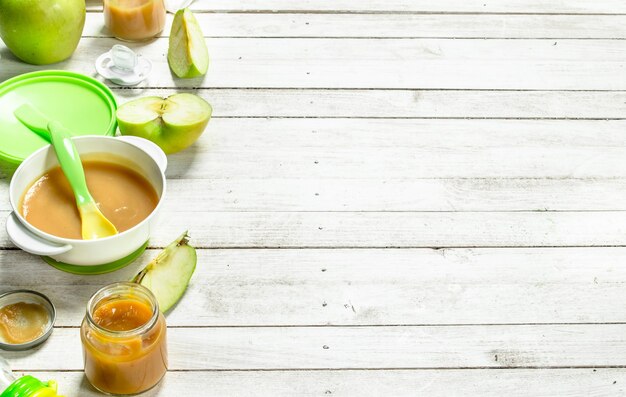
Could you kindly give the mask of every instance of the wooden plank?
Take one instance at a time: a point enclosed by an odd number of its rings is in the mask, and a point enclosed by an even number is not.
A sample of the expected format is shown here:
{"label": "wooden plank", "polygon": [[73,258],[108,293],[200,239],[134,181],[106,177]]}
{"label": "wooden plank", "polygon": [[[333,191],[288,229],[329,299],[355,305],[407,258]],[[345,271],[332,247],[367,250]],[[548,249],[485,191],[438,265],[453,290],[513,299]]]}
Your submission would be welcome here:
{"label": "wooden plank", "polygon": [[[180,91],[193,92],[205,98],[214,105],[214,118],[235,117],[344,118],[460,118],[467,119],[476,118],[555,119],[623,119],[626,112],[626,92],[620,91],[521,91],[501,90],[497,91],[475,90],[326,90],[304,89],[114,89],[119,103],[147,95],[168,96]],[[577,128],[578,124],[568,124],[566,128]],[[579,124],[583,127],[588,124]]]}
{"label": "wooden plank", "polygon": [[[180,179],[244,178],[249,179],[283,178],[378,179],[454,178],[620,178],[626,177],[626,138],[623,121],[565,121],[543,120],[524,121],[516,120],[434,120],[276,119],[267,120],[251,119],[216,119],[211,121],[206,132],[195,145],[184,151],[169,157],[168,178]],[[422,194],[414,191],[414,198]]]}
{"label": "wooden plank", "polygon": [[[442,0],[435,2],[427,0],[371,0],[367,1],[341,0],[330,1],[324,0],[302,0],[295,2],[288,0],[196,0],[191,7],[194,11],[214,12],[286,12],[296,11],[319,12],[424,12],[445,13],[456,12],[485,13],[572,13],[577,14],[600,13],[626,13],[626,6],[620,0],[563,0],[547,2],[539,0],[506,0],[495,2],[486,2],[482,0]],[[93,11],[101,10],[101,0],[87,0],[88,8]]]}
{"label": "wooden plank", "polygon": [[[341,369],[452,368],[506,368],[623,366],[623,357],[626,352],[626,325],[621,324],[593,325],[491,326],[401,327],[345,327],[177,328],[168,328],[169,369],[174,370],[233,369]],[[39,370],[79,370],[84,368],[78,328],[57,328],[46,344],[29,352],[5,352],[4,356],[18,369]]]}
{"label": "wooden plank", "polygon": [[[178,212],[162,214],[159,225],[151,237],[151,247],[163,247],[185,230],[190,230],[198,246],[209,248],[301,248],[305,247],[322,248],[365,248],[478,247],[623,246],[626,233],[626,212],[471,212],[452,212],[430,213],[408,212],[198,212],[182,209]],[[12,247],[4,230],[4,226],[8,212],[0,210],[0,247]]]}
{"label": "wooden plank", "polygon": [[[390,39],[361,40],[357,39],[241,39],[233,38],[211,39],[209,43],[212,61],[209,73],[205,78],[174,80],[166,60],[167,39],[161,38],[147,44],[128,44],[135,49],[141,47],[141,53],[154,61],[154,71],[145,84],[154,87],[185,87],[326,88],[386,88],[537,89],[591,89],[626,90],[626,81],[623,77],[623,67],[626,57],[620,40],[562,40],[556,46],[554,40]],[[59,63],[55,67],[94,75],[93,61],[98,55],[110,49],[116,40],[108,38],[87,38],[82,40],[77,51],[70,60]],[[44,69],[48,66],[26,65],[15,58],[5,48],[1,48],[3,66],[0,70],[0,80],[26,72]]]}
{"label": "wooden plank", "polygon": [[[381,211],[451,211],[455,212],[530,211],[571,211],[626,210],[626,179],[621,178],[593,179],[384,179],[344,179],[310,178],[303,174],[302,178],[286,178],[252,179],[244,178],[222,179],[172,179],[168,181],[169,193],[163,209],[169,213],[177,213],[182,203],[198,212],[218,212],[251,211],[274,212],[297,211]],[[0,183],[0,210],[10,210],[7,183]],[[407,192],[419,192],[419,195],[406,195]]]}
{"label": "wooden plank", "polygon": [[[267,13],[259,14],[237,13],[216,14],[212,13],[197,13],[196,16],[206,37],[321,37],[402,38],[609,38],[626,38],[626,15],[513,15],[417,14],[325,14],[298,13],[282,14]],[[88,13],[83,35],[91,37],[112,37],[103,27],[103,16],[99,13]],[[169,36],[173,17],[168,14],[167,23],[161,37]]]}
{"label": "wooden plank", "polygon": [[[495,370],[476,369],[472,370],[399,370],[301,371],[239,371],[215,372],[211,371],[169,372],[163,382],[156,390],[146,393],[147,397],[183,394],[193,396],[201,389],[204,397],[271,395],[277,397],[289,397],[298,396],[309,397],[327,395],[346,397],[382,396],[411,397],[418,393],[432,397],[448,397],[453,395],[498,397],[504,395],[513,397],[548,396],[580,397],[623,394],[626,377],[622,369],[543,369],[539,370],[517,369],[501,369]],[[79,395],[83,397],[93,397],[102,396],[87,385],[82,372],[45,372],[33,374],[42,379],[56,379],[59,383],[60,391],[68,395]]]}
{"label": "wooden plank", "polygon": [[[167,318],[169,326],[213,326],[396,325],[586,323],[626,322],[626,314],[616,302],[621,301],[626,280],[626,248],[511,249],[410,249],[378,250],[374,249],[288,250],[198,250],[198,266],[185,296]],[[120,280],[128,280],[157,254],[158,250],[150,250],[135,264],[112,274],[96,276],[76,276],[63,273],[44,264],[40,259],[17,250],[0,251],[0,292],[21,288],[37,290],[48,295],[58,309],[57,326],[78,326],[83,319],[87,299],[102,286]],[[192,243],[198,241],[192,233]]]}

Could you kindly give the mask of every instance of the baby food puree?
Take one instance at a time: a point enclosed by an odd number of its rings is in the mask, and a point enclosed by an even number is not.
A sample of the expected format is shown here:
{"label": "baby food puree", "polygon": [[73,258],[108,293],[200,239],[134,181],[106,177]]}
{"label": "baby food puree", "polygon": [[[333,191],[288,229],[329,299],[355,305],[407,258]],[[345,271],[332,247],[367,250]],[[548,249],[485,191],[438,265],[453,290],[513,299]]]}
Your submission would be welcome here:
{"label": "baby food puree", "polygon": [[142,285],[127,283],[118,283],[104,288],[94,295],[88,306],[88,314],[83,323],[81,331],[85,364],[85,375],[94,387],[104,392],[119,395],[135,394],[148,390],[157,384],[167,371],[166,327],[164,317],[160,312],[154,295]]}
{"label": "baby food puree", "polygon": [[0,310],[0,336],[4,343],[15,344],[20,344],[30,342],[40,337],[45,332],[50,320],[48,312],[43,306],[35,303],[19,302],[3,306]]}
{"label": "baby food puree", "polygon": [[112,34],[119,39],[134,41],[145,40],[157,36],[163,29],[165,24],[166,12],[164,4],[164,0],[104,0],[104,12],[105,24]]}
{"label": "baby food puree", "polygon": [[[113,223],[119,232],[127,230],[138,224],[150,215],[157,205],[159,200],[156,191],[146,179],[138,173],[125,166],[99,160],[84,160],[83,164],[88,187],[103,214]],[[81,220],[73,193],[68,181],[60,167],[55,167],[36,180],[25,193],[21,201],[20,209],[23,216],[30,224],[44,232],[60,237],[74,239],[81,239]]]}

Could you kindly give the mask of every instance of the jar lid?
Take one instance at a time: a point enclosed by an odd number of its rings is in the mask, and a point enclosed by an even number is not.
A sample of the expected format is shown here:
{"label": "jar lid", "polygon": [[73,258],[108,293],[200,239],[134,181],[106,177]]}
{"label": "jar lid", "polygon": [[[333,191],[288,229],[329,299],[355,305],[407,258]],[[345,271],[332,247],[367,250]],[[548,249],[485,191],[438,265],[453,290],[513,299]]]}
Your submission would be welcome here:
{"label": "jar lid", "polygon": [[43,382],[32,376],[28,375],[18,379],[9,386],[0,396],[1,397],[62,397],[57,394],[57,384],[55,381]]}
{"label": "jar lid", "polygon": [[[18,351],[27,350],[37,346],[47,340],[53,331],[54,323],[56,319],[56,309],[48,297],[36,291],[26,290],[13,290],[0,295],[0,308],[13,304],[22,302],[40,305],[45,309],[48,315],[48,321],[42,334],[33,340],[28,342],[16,344],[8,343],[0,341],[0,349],[12,351]],[[4,397],[4,395],[0,395],[0,397]]]}
{"label": "jar lid", "polygon": [[115,135],[117,124],[115,112],[117,107],[113,93],[102,83],[92,78],[75,72],[48,70],[23,74],[0,83],[0,155],[0,160],[15,165],[19,164],[32,153],[49,143],[25,126],[13,115],[13,111],[24,103],[28,102],[45,114],[54,115],[55,119],[72,131],[74,135]]}

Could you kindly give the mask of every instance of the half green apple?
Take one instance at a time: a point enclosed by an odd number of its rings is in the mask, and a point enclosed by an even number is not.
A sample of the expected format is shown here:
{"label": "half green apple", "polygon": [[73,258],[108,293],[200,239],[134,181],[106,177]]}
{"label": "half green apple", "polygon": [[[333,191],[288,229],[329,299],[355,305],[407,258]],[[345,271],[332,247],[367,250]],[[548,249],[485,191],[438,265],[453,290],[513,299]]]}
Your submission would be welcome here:
{"label": "half green apple", "polygon": [[146,287],[151,290],[157,299],[161,312],[165,313],[178,302],[184,293],[195,270],[197,259],[196,250],[187,243],[189,238],[186,232],[169,245],[141,271],[132,279],[132,282],[138,283]]}
{"label": "half green apple", "polygon": [[175,15],[173,22],[169,40],[168,60],[170,67],[176,76],[183,78],[190,78],[204,75],[208,72],[209,60],[208,49],[201,29],[194,15],[190,10],[186,8],[178,11]]}
{"label": "half green apple", "polygon": [[141,98],[131,101],[119,107],[116,114],[121,134],[137,136],[150,140],[158,145],[168,154],[175,153],[188,147],[196,141],[205,129],[210,119],[212,112],[210,104],[196,94],[181,93],[164,98],[154,96]]}

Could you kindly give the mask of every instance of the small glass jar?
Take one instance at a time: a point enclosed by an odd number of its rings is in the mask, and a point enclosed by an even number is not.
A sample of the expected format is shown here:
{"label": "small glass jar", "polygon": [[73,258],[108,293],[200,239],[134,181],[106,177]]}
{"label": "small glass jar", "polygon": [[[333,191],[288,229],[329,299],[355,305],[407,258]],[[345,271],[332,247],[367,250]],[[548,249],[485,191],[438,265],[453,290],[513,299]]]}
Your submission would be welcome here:
{"label": "small glass jar", "polygon": [[132,395],[144,392],[158,384],[167,371],[166,323],[164,317],[160,312],[156,298],[147,288],[135,283],[124,282],[112,284],[101,289],[92,296],[87,305],[87,312],[81,327],[81,338],[84,356],[85,374],[90,383],[101,392],[117,395]]}
{"label": "small glass jar", "polygon": [[142,41],[152,39],[161,33],[165,25],[166,12],[164,0],[103,0],[105,24],[112,35],[119,39],[126,41]]}

